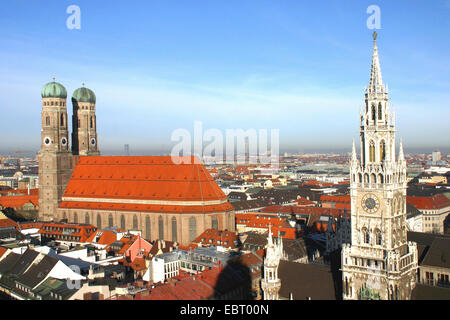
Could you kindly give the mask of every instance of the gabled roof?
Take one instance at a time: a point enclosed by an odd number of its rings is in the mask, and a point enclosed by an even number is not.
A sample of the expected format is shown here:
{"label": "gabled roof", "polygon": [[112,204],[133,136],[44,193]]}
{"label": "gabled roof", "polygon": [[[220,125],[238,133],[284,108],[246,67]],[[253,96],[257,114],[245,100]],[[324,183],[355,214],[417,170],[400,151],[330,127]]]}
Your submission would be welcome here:
{"label": "gabled roof", "polygon": [[[173,212],[206,212],[229,211],[233,209],[227,201],[227,198],[203,165],[194,157],[146,156],[137,157],[97,156],[81,157],[68,184],[60,208],[79,208],[105,210],[128,211]],[[186,163],[177,164],[178,161]],[[135,202],[140,199],[140,203]]]}
{"label": "gabled roof", "polygon": [[18,276],[22,274],[23,272],[27,270],[39,254],[40,253],[31,249],[27,249],[19,258],[9,271],[11,273]]}
{"label": "gabled roof", "polygon": [[21,257],[21,255],[13,252],[10,252],[5,258],[0,261],[0,274],[3,274],[10,271]]}
{"label": "gabled roof", "polygon": [[[73,173],[64,195],[66,197],[99,198],[170,200],[179,201],[188,200],[211,200],[226,199],[226,197],[214,181],[202,164],[175,164],[170,156],[151,156],[133,157],[100,156],[96,157],[81,157]],[[192,157],[191,162],[197,161]]]}
{"label": "gabled roof", "polygon": [[44,280],[57,263],[58,259],[45,255],[42,260],[32,266],[23,274],[22,274],[18,280],[18,282],[27,286],[30,288],[34,288],[37,285],[43,280]]}

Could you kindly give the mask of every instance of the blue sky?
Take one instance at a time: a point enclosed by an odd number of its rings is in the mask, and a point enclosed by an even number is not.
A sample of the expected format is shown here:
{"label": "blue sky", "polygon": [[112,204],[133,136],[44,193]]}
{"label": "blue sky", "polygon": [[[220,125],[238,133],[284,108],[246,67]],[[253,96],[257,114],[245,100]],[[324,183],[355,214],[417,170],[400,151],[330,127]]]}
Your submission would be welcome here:
{"label": "blue sky", "polygon": [[[204,129],[279,129],[281,150],[351,150],[351,140],[358,137],[358,117],[363,98],[363,88],[368,84],[372,49],[371,31],[366,26],[368,6],[374,4],[380,6],[381,18],[378,42],[383,79],[390,87],[391,106],[395,107],[398,136],[403,138],[405,148],[448,148],[450,132],[448,121],[450,117],[450,0],[422,1],[283,1],[250,0],[128,1],[87,1],[75,0],[33,1],[17,0],[2,3],[0,11],[0,35],[2,40],[0,58],[0,152],[11,150],[38,150],[40,142],[41,87],[54,77],[67,88],[69,96],[83,82],[96,93],[99,142],[101,151],[123,150],[123,144],[129,143],[132,151],[153,152],[168,149],[176,143],[170,140],[171,134],[177,127],[193,131],[194,121],[202,121]],[[71,30],[66,27],[68,5],[78,5],[81,10],[81,30]]]}

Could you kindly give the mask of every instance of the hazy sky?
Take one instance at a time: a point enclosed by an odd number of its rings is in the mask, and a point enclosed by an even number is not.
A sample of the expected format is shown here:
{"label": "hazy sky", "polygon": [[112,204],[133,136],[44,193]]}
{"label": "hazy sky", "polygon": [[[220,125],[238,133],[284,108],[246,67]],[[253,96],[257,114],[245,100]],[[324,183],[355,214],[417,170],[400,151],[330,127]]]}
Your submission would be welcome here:
{"label": "hazy sky", "polygon": [[[170,140],[172,132],[179,127],[193,132],[194,121],[202,121],[204,129],[279,129],[281,150],[335,149],[344,148],[350,151],[352,139],[358,137],[358,118],[363,99],[363,89],[368,84],[372,49],[372,31],[366,25],[368,5],[377,4],[381,10],[381,28],[377,39],[384,82],[389,84],[391,104],[396,109],[397,137],[402,137],[406,148],[449,148],[450,90],[450,1],[297,1],[252,0],[106,1],[57,0],[51,1],[14,0],[2,2],[0,14],[0,150],[38,150],[40,143],[41,87],[54,77],[67,88],[69,97],[83,82],[96,93],[99,142],[100,150],[123,150],[123,144],[128,143],[132,151],[170,149],[175,143]],[[65,22],[70,15],[66,11],[69,5],[77,5],[81,10],[81,29],[68,29]]]}

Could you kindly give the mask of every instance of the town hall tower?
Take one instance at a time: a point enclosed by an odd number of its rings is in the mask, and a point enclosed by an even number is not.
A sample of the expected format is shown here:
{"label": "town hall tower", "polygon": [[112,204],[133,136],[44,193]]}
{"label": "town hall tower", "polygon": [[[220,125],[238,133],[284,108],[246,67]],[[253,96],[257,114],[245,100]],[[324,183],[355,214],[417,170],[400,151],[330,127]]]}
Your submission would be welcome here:
{"label": "town hall tower", "polygon": [[357,156],[354,142],[350,166],[351,226],[351,244],[343,244],[342,251],[343,299],[364,299],[405,300],[410,299],[411,292],[415,285],[417,265],[417,244],[407,241],[406,204],[406,162],[404,156],[402,143],[400,142],[398,159],[396,159],[394,112],[390,112],[388,89],[383,83],[376,40],[378,34],[374,31],[373,38],[374,42],[372,62],[369,85],[365,90],[365,104],[360,117],[360,138],[361,148],[360,161]]}

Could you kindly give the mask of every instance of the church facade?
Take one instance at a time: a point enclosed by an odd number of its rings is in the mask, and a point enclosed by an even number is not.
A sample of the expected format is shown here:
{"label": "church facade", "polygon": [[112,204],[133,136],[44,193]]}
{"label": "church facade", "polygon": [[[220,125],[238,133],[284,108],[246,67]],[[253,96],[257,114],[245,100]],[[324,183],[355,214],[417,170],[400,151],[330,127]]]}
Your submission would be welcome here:
{"label": "church facade", "polygon": [[394,113],[390,112],[388,90],[383,83],[380,66],[375,31],[370,81],[365,91],[365,105],[360,118],[360,138],[361,148],[360,159],[358,159],[354,142],[350,167],[351,222],[351,242],[342,246],[343,299],[366,299],[405,300],[410,299],[412,290],[415,286],[418,260],[416,243],[407,241],[406,203],[406,162],[404,157],[402,144],[400,141],[398,160],[396,156],[395,133],[395,122]]}
{"label": "church facade", "polygon": [[72,119],[72,145],[70,149],[67,107],[67,92],[63,85],[53,81],[44,86],[41,93],[42,101],[42,110],[41,149],[39,153],[39,219],[44,221],[61,220],[73,223],[93,224],[99,228],[116,227],[128,230],[139,230],[147,240],[162,239],[176,242],[184,245],[188,244],[207,228],[235,231],[234,212],[225,195],[202,164],[191,156],[174,160],[170,157],[145,156],[141,157],[123,156],[100,156],[98,145],[96,111],[96,97],[93,91],[84,87],[75,90],[72,97],[73,112]]}

